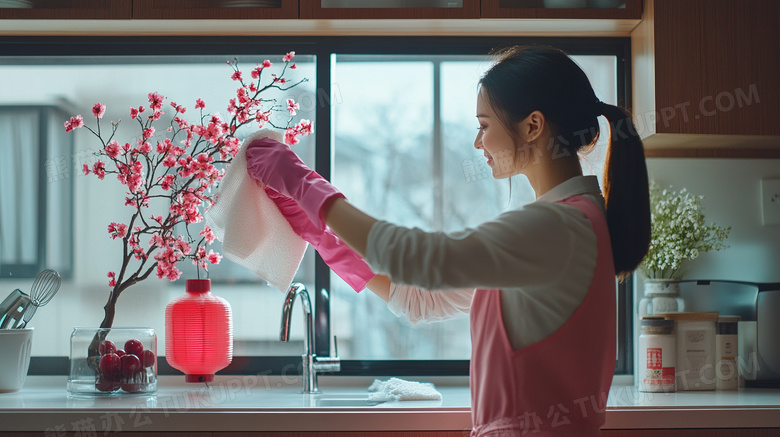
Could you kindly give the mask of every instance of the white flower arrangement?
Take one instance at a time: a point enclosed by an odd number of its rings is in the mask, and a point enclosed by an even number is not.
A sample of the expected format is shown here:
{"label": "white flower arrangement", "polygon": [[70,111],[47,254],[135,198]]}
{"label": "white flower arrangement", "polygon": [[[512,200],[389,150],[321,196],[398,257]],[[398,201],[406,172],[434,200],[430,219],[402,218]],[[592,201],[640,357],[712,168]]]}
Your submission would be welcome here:
{"label": "white flower arrangement", "polygon": [[683,188],[679,191],[674,191],[671,186],[662,190],[655,181],[650,181],[651,220],[651,240],[648,252],[640,267],[647,278],[680,280],[684,274],[681,268],[684,261],[696,259],[702,253],[721,250],[729,247],[722,242],[729,236],[731,227],[722,227],[714,224],[706,225],[702,204],[703,196],[694,195]]}

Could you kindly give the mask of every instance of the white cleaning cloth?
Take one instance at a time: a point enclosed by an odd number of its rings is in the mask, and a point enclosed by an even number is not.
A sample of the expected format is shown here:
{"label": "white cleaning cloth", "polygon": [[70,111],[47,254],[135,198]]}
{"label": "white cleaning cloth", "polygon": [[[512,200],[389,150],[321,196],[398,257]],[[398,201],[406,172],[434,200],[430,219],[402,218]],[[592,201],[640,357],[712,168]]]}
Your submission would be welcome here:
{"label": "white cleaning cloth", "polygon": [[246,146],[256,139],[267,137],[283,142],[282,134],[276,131],[260,130],[246,138],[237,154],[233,159],[220,184],[216,202],[205,214],[205,221],[212,229],[215,235],[222,243],[222,250],[226,258],[254,272],[274,287],[285,293],[289,287],[300,264],[307,246],[306,242],[297,235],[271,199],[268,198],[262,186],[248,175],[245,153]]}
{"label": "white cleaning cloth", "polygon": [[392,378],[386,381],[375,380],[368,389],[369,393],[369,401],[381,402],[394,401],[427,400],[441,400],[442,396],[435,388],[433,384],[408,381],[397,378]]}

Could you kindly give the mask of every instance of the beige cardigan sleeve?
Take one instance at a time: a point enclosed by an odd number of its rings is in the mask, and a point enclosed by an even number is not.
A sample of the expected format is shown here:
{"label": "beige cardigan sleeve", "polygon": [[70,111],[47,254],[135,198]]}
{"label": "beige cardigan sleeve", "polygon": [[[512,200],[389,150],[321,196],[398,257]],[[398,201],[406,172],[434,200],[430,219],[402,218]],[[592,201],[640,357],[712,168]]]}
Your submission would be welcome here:
{"label": "beige cardigan sleeve", "polygon": [[380,221],[373,225],[369,234],[366,259],[375,272],[388,275],[394,283],[415,286],[430,290],[472,288],[505,288],[542,285],[555,282],[571,260],[571,250],[576,237],[569,226],[566,212],[557,205],[549,202],[535,202],[521,209],[506,212],[494,220],[456,233],[428,232],[415,228],[407,228]]}

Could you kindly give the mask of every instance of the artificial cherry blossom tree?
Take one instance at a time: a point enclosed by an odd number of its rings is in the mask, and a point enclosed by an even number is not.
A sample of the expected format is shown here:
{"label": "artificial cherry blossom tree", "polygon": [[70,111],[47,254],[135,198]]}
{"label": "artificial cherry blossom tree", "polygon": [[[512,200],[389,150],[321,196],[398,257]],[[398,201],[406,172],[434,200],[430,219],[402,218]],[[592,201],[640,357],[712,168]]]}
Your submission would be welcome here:
{"label": "artificial cherry blossom tree", "polygon": [[[109,298],[104,307],[104,317],[100,328],[110,328],[113,323],[118,298],[127,289],[153,275],[175,281],[183,274],[176,265],[187,258],[200,269],[208,270],[208,264],[219,264],[221,255],[205,248],[216,238],[209,226],[203,226],[201,232],[191,231],[190,226],[203,221],[202,212],[215,202],[211,188],[218,184],[226,171],[220,168],[229,164],[238,151],[242,142],[234,135],[239,127],[254,123],[258,128],[271,127],[285,131],[285,143],[292,145],[298,143],[298,136],[312,134],[312,122],[304,119],[294,125],[293,118],[300,106],[290,98],[283,105],[272,99],[262,99],[261,94],[272,89],[284,91],[303,83],[306,79],[289,83],[284,74],[297,68],[292,62],[295,52],[290,52],[283,56],[283,66],[280,74],[266,73],[272,66],[271,60],[265,60],[250,72],[251,80],[246,82],[236,60],[228,63],[233,69],[231,78],[240,84],[235,97],[230,99],[227,108],[231,118],[227,121],[205,112],[206,103],[198,98],[194,107],[198,114],[196,123],[183,118],[187,108],[174,102],[169,103],[174,115],[163,131],[157,130],[165,111],[165,97],[157,92],[148,93],[148,106],[130,107],[130,117],[138,126],[141,136],[133,143],[114,140],[120,122],[111,122],[110,133],[106,136],[101,130],[101,122],[107,107],[100,102],[91,108],[96,124],[94,129],[86,126],[81,115],[72,116],[65,124],[66,132],[83,127],[100,139],[102,147],[96,154],[99,158],[93,165],[84,164],[83,172],[102,179],[111,174],[127,189],[123,202],[130,210],[129,220],[112,222],[108,225],[108,233],[112,239],[122,239],[121,263],[118,270],[108,272]],[[278,126],[270,121],[273,112],[288,110],[289,118],[286,126]],[[149,203],[161,201],[168,213],[154,214]],[[184,233],[175,232],[183,227]]]}

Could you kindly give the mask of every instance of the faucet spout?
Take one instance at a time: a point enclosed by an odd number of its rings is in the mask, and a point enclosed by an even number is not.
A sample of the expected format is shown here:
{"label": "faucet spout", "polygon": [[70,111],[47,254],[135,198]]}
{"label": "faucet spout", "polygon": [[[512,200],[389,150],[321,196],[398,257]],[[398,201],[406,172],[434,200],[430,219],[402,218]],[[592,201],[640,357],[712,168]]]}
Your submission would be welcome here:
{"label": "faucet spout", "polygon": [[317,357],[314,352],[315,332],[311,302],[310,297],[304,285],[300,283],[293,283],[288,291],[283,305],[280,335],[280,341],[289,341],[289,336],[292,310],[297,296],[301,302],[303,313],[305,330],[304,341],[304,353],[302,357],[303,389],[303,393],[318,393],[317,371],[336,372],[340,371],[340,361],[338,357]]}

